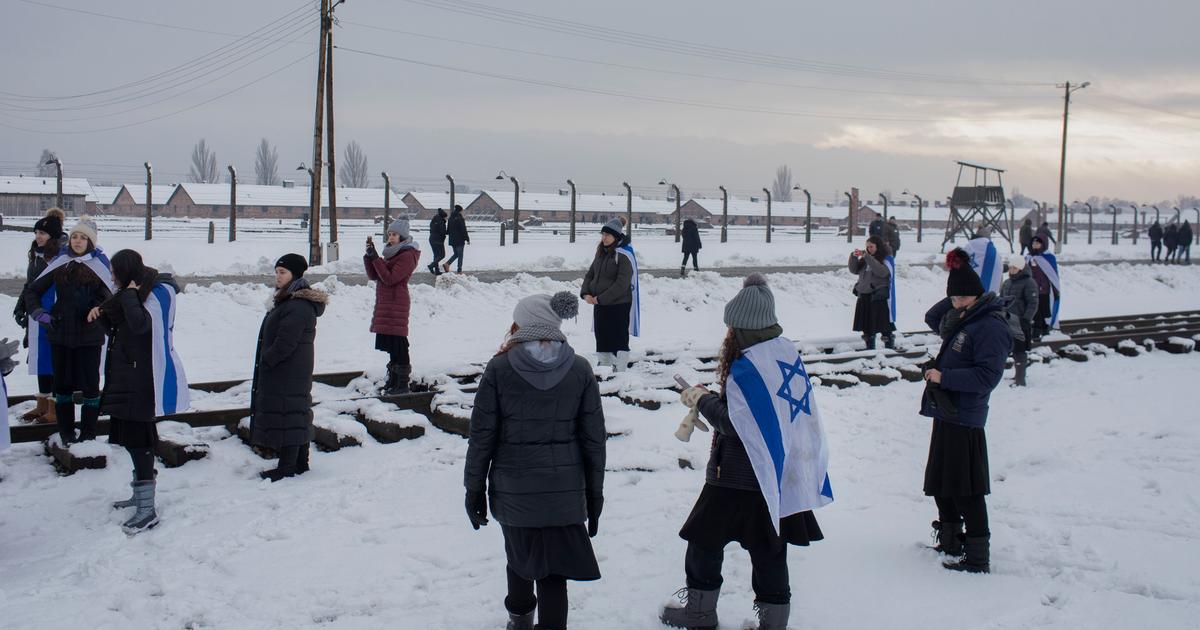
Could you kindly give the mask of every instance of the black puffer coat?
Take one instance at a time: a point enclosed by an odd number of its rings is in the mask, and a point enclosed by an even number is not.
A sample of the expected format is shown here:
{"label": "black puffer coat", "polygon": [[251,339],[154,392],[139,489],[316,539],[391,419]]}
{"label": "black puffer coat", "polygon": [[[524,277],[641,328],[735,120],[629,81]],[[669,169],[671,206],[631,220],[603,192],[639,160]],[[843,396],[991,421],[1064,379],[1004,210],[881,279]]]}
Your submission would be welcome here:
{"label": "black puffer coat", "polygon": [[1000,295],[1008,312],[1013,314],[1024,324],[1031,322],[1037,310],[1038,304],[1038,286],[1032,275],[1030,267],[1026,266],[1017,275],[1006,278],[1001,287]]}
{"label": "black puffer coat", "polygon": [[456,210],[451,213],[447,224],[448,232],[448,242],[451,247],[460,247],[470,242],[469,235],[466,224],[465,218],[460,211]]}
{"label": "black puffer coat", "polygon": [[317,319],[324,311],[329,295],[312,288],[302,278],[286,290],[276,294],[275,305],[264,318],[259,334],[252,391],[251,414],[252,442],[258,445],[274,448],[307,445],[313,437],[311,388],[315,358],[314,347]]}
{"label": "black puffer coat", "polygon": [[447,216],[444,210],[438,209],[437,213],[431,220],[429,226],[430,231],[429,242],[435,245],[444,245],[447,237]]}
{"label": "black puffer coat", "polygon": [[615,244],[613,247],[601,247],[586,273],[579,296],[594,295],[601,306],[631,303],[633,298],[632,291],[633,267],[629,259],[625,256],[617,253]]}
{"label": "black puffer coat", "polygon": [[488,490],[495,519],[508,527],[553,527],[580,524],[587,520],[586,497],[603,498],[606,429],[597,382],[589,363],[564,346],[568,354],[556,368],[563,375],[549,378],[545,372],[526,377],[515,363],[529,363],[513,355],[517,348],[493,358],[487,365],[475,397],[463,483],[468,491]]}
{"label": "black puffer coat", "polygon": [[23,296],[27,312],[34,316],[43,311],[41,304],[42,295],[53,285],[56,292],[55,302],[50,312],[52,323],[46,336],[51,344],[74,348],[92,346],[102,346],[105,342],[104,329],[98,321],[87,322],[87,316],[91,309],[99,306],[111,297],[112,293],[102,280],[84,264],[71,262],[31,283]]}
{"label": "black puffer coat", "polygon": [[698,227],[695,221],[691,219],[684,220],[682,231],[682,252],[686,254],[691,254],[698,253],[702,246],[701,240]]}
{"label": "black puffer coat", "polygon": [[706,470],[706,483],[715,486],[744,490],[760,491],[760,486],[745,448],[729,418],[727,399],[715,394],[706,394],[698,401],[697,408],[701,415],[713,426],[713,436],[709,460]]}
{"label": "black puffer coat", "polygon": [[178,293],[178,288],[168,275],[160,276],[153,268],[146,268],[142,277],[138,279],[139,289],[123,288],[101,306],[102,314],[99,321],[107,332],[109,341],[105,369],[104,387],[101,398],[101,411],[114,418],[129,421],[151,422],[155,421],[155,399],[153,365],[152,319],[143,304],[156,284],[161,283],[170,284]]}
{"label": "black puffer coat", "polygon": [[[38,247],[35,240],[28,253],[26,280],[15,304],[13,313],[15,322],[23,328],[28,325],[27,312],[24,296],[29,287],[46,268],[51,260],[56,256],[60,249],[57,239],[50,239],[45,247]],[[46,253],[47,248],[51,251],[51,255],[47,258]]]}

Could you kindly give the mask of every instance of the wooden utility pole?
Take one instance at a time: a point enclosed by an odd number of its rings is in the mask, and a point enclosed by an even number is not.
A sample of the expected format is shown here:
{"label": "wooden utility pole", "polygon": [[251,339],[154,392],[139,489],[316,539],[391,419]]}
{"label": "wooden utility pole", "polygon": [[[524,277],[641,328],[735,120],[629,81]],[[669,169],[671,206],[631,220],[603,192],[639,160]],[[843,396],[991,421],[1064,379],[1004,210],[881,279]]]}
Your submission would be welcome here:
{"label": "wooden utility pole", "polygon": [[321,264],[322,258],[319,223],[321,211],[321,176],[323,127],[326,50],[328,42],[327,34],[330,24],[328,16],[330,0],[321,0],[319,9],[320,25],[315,110],[312,175],[310,179],[309,253],[309,265],[314,266]]}
{"label": "wooden utility pole", "polygon": [[146,170],[146,195],[144,239],[148,241],[152,239],[152,164],[148,161],[143,164]]}
{"label": "wooden utility pole", "polygon": [[[326,107],[328,180],[330,240],[333,244],[338,241],[335,164],[336,148],[334,122],[333,61],[333,53],[334,49],[332,31],[332,23],[326,27],[326,52],[325,85]],[[328,17],[326,22],[332,22]]]}
{"label": "wooden utility pole", "polygon": [[1061,246],[1066,243],[1068,237],[1066,227],[1064,223],[1065,217],[1064,197],[1065,189],[1065,171],[1069,109],[1071,94],[1075,91],[1088,87],[1091,82],[1086,82],[1074,86],[1069,82],[1055,86],[1064,88],[1064,108],[1061,143],[1060,179],[1058,206],[1057,239],[1055,246],[1056,251],[1061,250]]}
{"label": "wooden utility pole", "polygon": [[385,242],[388,227],[390,224],[390,197],[391,193],[390,178],[387,172],[383,171],[381,173],[385,186],[384,200],[383,233]]}
{"label": "wooden utility pole", "polygon": [[236,241],[236,227],[237,213],[237,197],[236,193],[237,187],[237,173],[234,165],[229,165],[228,169],[230,180],[230,211],[228,231],[228,239],[230,243]]}

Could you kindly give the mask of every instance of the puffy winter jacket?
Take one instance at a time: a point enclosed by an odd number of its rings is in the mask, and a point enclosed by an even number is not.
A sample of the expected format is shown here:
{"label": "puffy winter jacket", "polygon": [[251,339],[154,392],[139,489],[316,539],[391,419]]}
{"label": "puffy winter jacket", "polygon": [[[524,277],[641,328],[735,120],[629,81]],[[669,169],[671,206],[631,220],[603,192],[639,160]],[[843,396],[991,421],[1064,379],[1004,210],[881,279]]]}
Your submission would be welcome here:
{"label": "puffy winter jacket", "polygon": [[1037,310],[1038,304],[1038,287],[1032,276],[1030,267],[1026,266],[1015,276],[1010,276],[1004,280],[1001,288],[1000,297],[1004,300],[1007,311],[1015,316],[1022,322],[1031,322]]}
{"label": "puffy winter jacket", "polygon": [[883,228],[883,237],[894,255],[900,250],[901,242],[900,231],[898,225],[890,222],[886,222]]}
{"label": "puffy winter jacket", "polygon": [[[27,317],[28,313],[25,300],[25,293],[29,287],[46,268],[57,254],[51,255],[48,260],[45,254],[45,248],[36,246],[34,241],[29,251],[29,257],[27,268],[26,280],[15,304],[13,313],[15,321],[22,327],[26,327],[28,323]],[[57,241],[52,239],[46,247],[57,253],[59,249]]]}
{"label": "puffy winter jacket", "polygon": [[691,218],[684,222],[682,230],[682,252],[686,254],[698,253],[702,246],[701,240],[697,224]]}
{"label": "puffy winter jacket", "polygon": [[632,289],[633,269],[632,264],[626,256],[617,253],[615,247],[605,247],[597,254],[587,271],[581,287],[580,296],[594,295],[600,305],[628,304],[632,302]]}
{"label": "puffy winter jacket", "polygon": [[[926,313],[925,320],[931,329],[943,335],[943,342],[934,363],[941,374],[940,385],[929,384],[922,399],[920,414],[968,426],[984,427],[987,419],[990,393],[1001,381],[1007,356],[1011,352],[1013,335],[1004,313],[1004,303],[993,293],[988,293],[979,299],[955,326],[943,334],[941,330],[941,322],[953,309],[950,298],[943,298]],[[946,392],[955,412],[941,407],[930,391],[930,387],[937,387]]]}
{"label": "puffy winter jacket", "polygon": [[[558,362],[530,375],[530,360],[518,347],[493,358],[486,367],[474,400],[463,483],[468,491],[488,491],[495,520],[510,527],[551,527],[578,524],[587,520],[586,498],[603,496],[606,433],[598,386],[589,363],[564,344]],[[562,375],[548,378],[546,372],[555,370]]]}
{"label": "puffy winter jacket", "polygon": [[1175,224],[1170,224],[1164,229],[1163,243],[1168,249],[1172,249],[1178,245],[1178,228]]}
{"label": "puffy winter jacket", "polygon": [[1156,222],[1148,229],[1148,235],[1152,243],[1162,242],[1163,237],[1163,229],[1160,223]]}
{"label": "puffy winter jacket", "polygon": [[868,236],[882,236],[885,223],[881,218],[876,218],[869,223],[868,230]]}
{"label": "puffy winter jacket", "polygon": [[1187,247],[1191,245],[1193,240],[1193,233],[1189,223],[1185,221],[1179,231],[1178,236],[1178,245],[1182,247]]}
{"label": "puffy winter jacket", "polygon": [[317,319],[324,311],[329,297],[323,292],[312,288],[302,279],[276,298],[274,307],[267,313],[260,328],[251,396],[251,418],[252,442],[267,447],[301,446],[310,442],[313,436],[311,387],[315,356],[314,347]]}
{"label": "puffy winter jacket", "polygon": [[714,393],[705,395],[699,400],[697,408],[700,413],[714,428],[709,461],[706,468],[706,484],[735,489],[759,491],[760,487],[744,445],[729,418],[727,399]]}
{"label": "puffy winter jacket", "polygon": [[413,248],[408,248],[396,253],[390,260],[378,255],[363,257],[368,278],[376,282],[376,297],[370,330],[372,333],[403,336],[408,336],[411,301],[408,282],[420,258],[420,250]]}
{"label": "puffy winter jacket", "polygon": [[466,225],[465,219],[460,211],[455,210],[450,216],[448,222],[448,242],[451,247],[459,247],[470,242],[469,236]]}
{"label": "puffy winter jacket", "polygon": [[35,316],[43,311],[41,301],[44,294],[53,286],[55,290],[55,301],[50,313],[53,321],[46,336],[50,343],[71,348],[105,345],[105,337],[102,325],[97,321],[87,322],[87,316],[91,309],[99,306],[112,296],[110,290],[92,270],[82,263],[71,262],[36,280],[23,293],[27,313]]}
{"label": "puffy winter jacket", "polygon": [[431,219],[429,227],[430,231],[429,242],[432,244],[444,244],[447,236],[447,227],[446,214],[444,210],[439,209],[436,215]]}
{"label": "puffy winter jacket", "polygon": [[[144,304],[151,291],[160,281],[158,271],[147,267],[142,277],[138,279],[139,289],[123,288],[101,306],[102,314],[99,320],[107,332],[109,341],[105,365],[104,387],[101,398],[101,411],[113,417],[128,421],[154,422],[155,418],[155,398],[153,364],[152,320]],[[161,280],[179,291],[168,275]]]}
{"label": "puffy winter jacket", "polygon": [[891,270],[873,256],[865,253],[861,258],[856,256],[852,253],[848,260],[848,268],[850,272],[858,275],[858,279],[853,288],[853,293],[857,296],[872,295],[876,292],[881,292],[881,296],[890,289]]}

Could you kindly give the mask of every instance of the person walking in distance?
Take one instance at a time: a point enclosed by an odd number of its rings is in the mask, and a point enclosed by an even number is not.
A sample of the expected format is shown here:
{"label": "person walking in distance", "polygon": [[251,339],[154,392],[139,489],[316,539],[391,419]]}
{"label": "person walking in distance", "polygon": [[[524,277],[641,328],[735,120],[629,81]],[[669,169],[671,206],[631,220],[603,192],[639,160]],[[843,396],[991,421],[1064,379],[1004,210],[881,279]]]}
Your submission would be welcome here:
{"label": "person walking in distance", "polygon": [[[14,317],[18,325],[27,330],[22,342],[28,349],[30,340],[30,320],[24,298],[25,292],[55,258],[60,255],[65,234],[63,230],[64,211],[53,206],[34,224],[34,238],[28,250],[26,280],[19,297],[15,302]],[[23,421],[47,424],[57,424],[56,408],[53,396],[53,373],[50,346],[44,335],[35,339],[35,344],[40,338],[42,347],[30,350],[29,373],[37,377],[36,407],[21,416]]]}
{"label": "person walking in distance", "polygon": [[508,630],[533,630],[536,612],[539,630],[566,630],[568,609],[566,580],[590,581],[602,577],[589,539],[596,536],[604,501],[603,489],[606,454],[605,421],[597,382],[589,362],[575,353],[560,329],[562,320],[576,317],[579,299],[567,291],[552,295],[533,295],[520,300],[513,311],[513,322],[498,353],[487,364],[474,399],[464,474],[466,512],[474,530],[487,525],[489,497],[493,518],[500,523],[506,554]]}
{"label": "person walking in distance", "polygon": [[303,276],[309,264],[300,254],[288,253],[275,263],[275,289],[269,309],[260,327],[255,361],[250,410],[251,440],[253,444],[271,449],[279,454],[276,468],[262,472],[260,476],[273,482],[307,472],[309,468],[309,445],[313,437],[311,392],[315,359],[314,343],[318,318],[324,313],[328,300],[328,294],[312,287]]}
{"label": "person walking in distance", "polygon": [[443,208],[438,208],[437,212],[430,222],[429,227],[430,236],[429,237],[432,253],[432,261],[427,267],[432,274],[436,276],[444,273],[441,267],[441,262],[445,257],[445,246],[447,234],[447,215]]}
{"label": "person walking in distance", "polygon": [[454,255],[442,265],[444,271],[449,272],[451,263],[457,263],[456,273],[462,274],[463,259],[465,247],[470,241],[465,219],[461,205],[455,205],[448,222],[448,241]]}
{"label": "person walking in distance", "polygon": [[1034,230],[1032,224],[1032,220],[1028,218],[1024,220],[1019,232],[1020,254],[1023,255],[1030,251],[1034,234]]}
{"label": "person walking in distance", "polygon": [[686,277],[687,269],[687,263],[690,256],[695,271],[699,271],[698,260],[697,255],[702,246],[701,240],[697,224],[694,219],[689,218],[684,221],[682,228],[682,245],[683,259],[681,264],[680,277]]}
{"label": "person walking in distance", "polygon": [[979,277],[970,266],[968,254],[960,248],[947,253],[947,296],[926,312],[925,323],[943,339],[937,357],[925,365],[926,388],[922,397],[920,414],[933,419],[930,444],[923,486],[924,494],[935,499],[939,518],[932,523],[938,543],[935,549],[949,558],[942,565],[949,570],[976,573],[990,572],[990,535],[986,499],[991,490],[985,430],[990,394],[1002,380],[1006,357],[1012,350],[1012,336],[1002,300],[994,293],[986,293]]}
{"label": "person walking in distance", "polygon": [[376,282],[375,289],[376,296],[370,331],[376,334],[375,349],[388,353],[387,378],[381,393],[387,395],[406,394],[410,392],[411,363],[409,337],[409,319],[411,308],[411,298],[408,284],[420,257],[420,250],[410,232],[408,219],[394,220],[387,230],[387,241],[381,256],[369,236],[364,261],[368,278]]}
{"label": "person walking in distance", "polygon": [[1007,266],[1008,278],[1004,280],[1000,295],[1009,314],[1017,321],[1020,334],[1014,334],[1012,351],[1015,373],[1014,386],[1026,386],[1027,354],[1033,339],[1032,325],[1033,319],[1038,309],[1038,286],[1032,275],[1025,256],[1018,254],[1009,257]]}

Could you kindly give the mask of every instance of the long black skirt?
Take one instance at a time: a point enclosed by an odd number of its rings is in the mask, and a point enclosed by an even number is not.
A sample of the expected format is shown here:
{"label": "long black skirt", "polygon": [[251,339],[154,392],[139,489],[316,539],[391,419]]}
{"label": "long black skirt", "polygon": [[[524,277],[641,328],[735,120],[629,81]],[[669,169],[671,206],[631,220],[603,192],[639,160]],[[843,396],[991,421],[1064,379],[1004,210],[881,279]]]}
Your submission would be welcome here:
{"label": "long black skirt", "polygon": [[861,295],[857,297],[852,330],[861,332],[866,335],[873,335],[879,333],[888,335],[895,331],[895,326],[890,320],[890,313],[887,301],[881,300],[873,300],[870,295]]}
{"label": "long black skirt", "polygon": [[933,419],[930,447],[924,481],[924,495],[938,497],[958,497],[990,494],[990,477],[985,432],[982,427],[972,427],[938,419]]}
{"label": "long black skirt", "polygon": [[594,305],[594,330],[597,352],[609,352],[613,353],[629,350],[629,331],[631,311],[631,303],[610,305]]}
{"label": "long black skirt", "polygon": [[157,445],[159,441],[156,423],[152,421],[134,421],[110,418],[109,443],[130,448],[151,448]]}
{"label": "long black skirt", "polygon": [[761,492],[728,488],[706,484],[679,534],[681,538],[702,548],[714,550],[722,549],[730,542],[736,541],[745,549],[777,548],[785,544],[804,546],[823,539],[823,534],[811,510],[782,518],[780,525],[781,534],[776,533],[766,502]]}
{"label": "long black skirt", "polygon": [[584,581],[596,580],[601,577],[595,555],[585,526],[581,524],[567,526],[534,528],[508,526],[501,524],[508,565],[516,574],[525,579],[535,581],[552,575],[561,576],[571,580]]}

